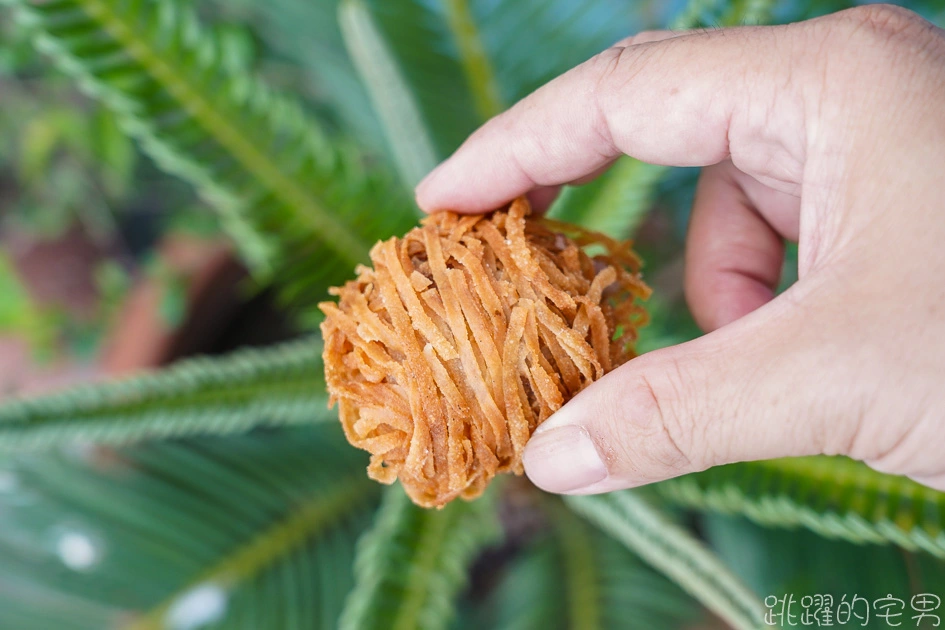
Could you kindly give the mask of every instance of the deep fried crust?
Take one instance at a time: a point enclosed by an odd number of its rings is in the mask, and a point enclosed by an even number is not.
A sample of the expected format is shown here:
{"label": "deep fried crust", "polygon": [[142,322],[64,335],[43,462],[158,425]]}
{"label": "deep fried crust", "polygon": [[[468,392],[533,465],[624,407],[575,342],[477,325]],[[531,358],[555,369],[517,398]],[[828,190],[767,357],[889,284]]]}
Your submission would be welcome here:
{"label": "deep fried crust", "polygon": [[[325,369],[331,404],[338,403],[342,425],[350,443],[371,453],[368,476],[387,484],[399,478],[410,498],[421,507],[441,507],[458,496],[468,499],[478,496],[498,472],[522,473],[522,449],[535,428],[584,387],[633,356],[632,345],[646,316],[636,299],[648,297],[649,290],[639,277],[639,261],[628,244],[569,225],[531,216],[527,202],[520,198],[507,210],[486,215],[462,216],[447,212],[433,214],[403,237],[377,243],[371,250],[372,267],[359,266],[357,278],[331,291],[340,301],[322,303]],[[584,249],[591,246],[603,251],[592,258]]]}

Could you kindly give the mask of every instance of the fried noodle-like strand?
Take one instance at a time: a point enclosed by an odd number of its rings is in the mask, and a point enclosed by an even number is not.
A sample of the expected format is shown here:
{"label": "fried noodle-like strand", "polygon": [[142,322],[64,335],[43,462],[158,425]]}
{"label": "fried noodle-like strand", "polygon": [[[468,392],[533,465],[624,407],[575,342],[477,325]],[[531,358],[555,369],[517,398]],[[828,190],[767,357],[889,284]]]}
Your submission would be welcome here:
{"label": "fried noodle-like strand", "polygon": [[441,507],[456,497],[470,499],[480,495],[496,473],[522,473],[522,452],[534,429],[582,389],[631,357],[638,330],[647,317],[637,300],[650,294],[639,274],[640,263],[629,244],[571,225],[531,216],[527,201],[519,198],[507,210],[472,217],[443,212],[432,215],[404,236],[377,243],[369,253],[374,267],[358,266],[356,279],[330,291],[339,301],[322,303],[325,370],[331,405],[338,404],[341,422],[350,443],[371,453],[368,476],[386,484],[399,479],[411,499],[422,507]]}

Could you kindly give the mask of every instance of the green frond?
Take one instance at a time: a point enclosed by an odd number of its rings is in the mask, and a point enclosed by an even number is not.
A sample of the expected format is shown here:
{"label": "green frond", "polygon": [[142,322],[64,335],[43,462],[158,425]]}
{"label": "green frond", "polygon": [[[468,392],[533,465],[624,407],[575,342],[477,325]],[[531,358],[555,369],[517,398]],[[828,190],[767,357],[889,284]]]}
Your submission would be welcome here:
{"label": "green frond", "polygon": [[356,585],[348,600],[339,626],[344,630],[431,630],[447,627],[455,612],[454,599],[466,581],[469,566],[481,549],[496,540],[500,532],[493,501],[488,495],[473,502],[455,501],[440,510],[427,510],[413,505],[399,485],[388,489],[373,527],[359,543],[355,567]]}
{"label": "green frond", "polygon": [[127,132],[139,139],[147,152],[166,170],[193,182],[219,209],[256,269],[289,284],[288,295],[307,307],[322,298],[326,282],[336,283],[350,275],[355,264],[364,261],[369,247],[377,238],[406,230],[413,223],[410,200],[393,193],[387,177],[366,176],[358,154],[326,138],[296,102],[272,93],[246,70],[236,73],[232,63],[218,63],[224,50],[216,36],[200,27],[191,10],[179,1],[131,0],[55,0],[36,4],[18,0],[19,18],[35,32],[37,47],[52,56],[59,66],[118,114]]}
{"label": "green frond", "polygon": [[466,0],[445,0],[446,21],[458,52],[460,63],[463,69],[467,85],[472,96],[478,113],[482,120],[488,119],[505,110],[492,64],[484,49],[482,38],[471,10],[470,3]]}
{"label": "green frond", "polygon": [[566,504],[619,541],[678,584],[707,607],[737,629],[755,630],[763,626],[764,608],[761,602],[714,554],[689,532],[673,523],[637,493],[632,491],[622,491],[609,494],[565,497]]}
{"label": "green frond", "polygon": [[364,475],[365,458],[345,445],[340,429],[334,424],[254,433],[248,436],[157,443],[118,451],[101,449],[64,455],[20,457],[4,463],[4,507],[0,515],[0,626],[17,630],[192,627],[333,629],[353,579],[352,565],[357,537],[365,528],[376,503],[379,488]]}
{"label": "green frond", "polygon": [[822,456],[741,463],[718,467],[658,484],[657,488],[662,496],[681,505],[743,515],[761,524],[777,527],[806,527],[824,536],[862,543],[892,543],[910,550],[922,550],[945,558],[945,494],[902,477],[880,473],[861,463],[844,458]]}
{"label": "green frond", "polygon": [[621,630],[630,626],[642,628],[677,628],[696,618],[698,607],[680,588],[648,566],[619,542],[577,516],[563,505],[558,497],[546,497],[542,504],[552,526],[547,534],[536,537],[513,560],[490,591],[482,604],[462,627],[502,630]]}
{"label": "green frond", "polygon": [[476,108],[475,100],[468,87],[456,43],[448,27],[444,3],[421,0],[406,0],[399,2],[389,2],[385,0],[365,0],[389,49],[398,63],[422,113],[435,144],[437,156],[445,156],[452,152],[483,120]]}
{"label": "green frond", "polygon": [[671,21],[670,28],[674,30],[686,30],[701,27],[705,28],[763,24],[770,23],[772,19],[772,13],[775,4],[774,0],[690,0],[679,14]]}
{"label": "green frond", "polygon": [[648,299],[646,305],[649,316],[649,320],[646,326],[641,329],[640,336],[636,345],[637,352],[641,354],[687,342],[704,334],[693,319],[691,313],[686,308],[679,308],[679,296],[675,297],[675,302],[663,299],[658,293]]}
{"label": "green frond", "polygon": [[305,339],[266,348],[242,350],[219,358],[204,357],[186,360],[158,372],[100,384],[86,385],[44,396],[0,403],[0,454],[45,450],[77,442],[85,444],[118,444],[151,439],[163,439],[198,434],[225,434],[245,432],[255,427],[308,423],[334,419],[335,415],[327,409],[320,339]]}
{"label": "green frond", "polygon": [[384,153],[384,134],[368,94],[346,50],[337,17],[340,0],[321,0],[317,2],[301,2],[297,0],[270,0],[266,2],[249,3],[246,8],[254,25],[254,31],[279,60],[288,66],[286,81],[295,85],[297,91],[316,106],[337,126],[346,130],[365,149],[373,153]]}
{"label": "green frond", "polygon": [[[913,554],[891,546],[867,546],[825,538],[807,529],[776,529],[760,526],[744,518],[717,514],[707,514],[701,521],[702,531],[712,546],[731,568],[760,594],[831,594],[836,602],[855,593],[871,602],[892,593],[908,602],[912,595],[945,592],[945,562],[928,554]],[[872,629],[890,625],[879,619]],[[930,628],[931,624],[913,624]]]}
{"label": "green frond", "polygon": [[505,104],[512,104],[546,83],[611,46],[648,22],[647,7],[642,4],[622,2],[618,0],[597,0],[593,2],[575,2],[571,0],[520,0],[516,2],[498,2],[494,0],[467,0],[485,52],[493,68],[501,99]]}
{"label": "green frond", "polygon": [[723,17],[723,23],[731,25],[753,25],[771,23],[772,12],[776,3],[775,0],[734,0],[730,5],[726,16]]}
{"label": "green frond", "polygon": [[698,27],[705,27],[722,26],[720,11],[729,4],[722,0],[690,0],[684,8],[670,23],[670,29],[675,30],[686,30]]}
{"label": "green frond", "polygon": [[377,27],[368,7],[362,0],[343,0],[339,7],[339,20],[346,47],[373,101],[376,113],[381,121],[402,180],[409,191],[438,163],[439,159],[414,96],[399,67]]}
{"label": "green frond", "polygon": [[643,162],[627,157],[622,157],[608,171],[593,182],[582,186],[566,188],[550,210],[551,217],[574,223],[620,238],[633,234],[646,215],[655,196],[656,188],[668,168]]}
{"label": "green frond", "polygon": [[[518,100],[536,88],[626,36],[646,9],[617,0],[578,3],[571,0],[519,0],[510,3],[491,0],[452,0],[448,2],[363,0],[399,65],[427,124],[439,156],[452,152],[484,119]],[[261,9],[268,40],[326,88],[319,94],[339,117],[358,125],[358,136],[370,140],[377,135],[376,115],[367,120],[361,114],[365,101],[363,87],[351,85],[352,63],[348,60],[336,58],[312,39],[313,28],[320,34],[329,28],[321,17],[339,1],[299,3],[294,0],[273,0]]]}
{"label": "green frond", "polygon": [[261,532],[212,566],[179,592],[172,595],[140,619],[129,625],[129,630],[161,630],[165,625],[164,620],[168,613],[182,596],[205,584],[211,584],[223,588],[230,588],[248,580],[302,545],[315,532],[320,532],[335,521],[355,504],[370,494],[363,479],[353,478],[345,483],[337,484],[319,496],[313,497],[295,507],[293,513]]}
{"label": "green frond", "polygon": [[456,624],[459,630],[486,628],[493,630],[556,630],[568,628],[569,618],[564,584],[560,577],[564,577],[560,549],[548,535],[531,541],[502,572],[499,580],[479,607],[468,610],[462,621]]}
{"label": "green frond", "polygon": [[594,557],[592,539],[587,527],[567,509],[558,509],[553,511],[552,515],[563,562],[565,587],[569,622],[569,627],[592,630],[602,627],[601,594],[601,580],[599,574],[599,568]]}

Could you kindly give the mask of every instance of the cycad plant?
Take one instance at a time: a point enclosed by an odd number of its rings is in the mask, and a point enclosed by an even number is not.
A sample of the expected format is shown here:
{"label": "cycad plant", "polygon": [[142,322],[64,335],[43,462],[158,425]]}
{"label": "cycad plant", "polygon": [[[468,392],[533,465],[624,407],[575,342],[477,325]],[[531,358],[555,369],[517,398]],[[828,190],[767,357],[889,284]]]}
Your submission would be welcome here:
{"label": "cycad plant", "polygon": [[[329,287],[348,278],[376,239],[407,231],[418,218],[409,192],[413,184],[481,122],[552,77],[640,27],[668,23],[675,28],[789,20],[844,7],[844,2],[693,1],[689,5],[563,0],[275,0],[241,5],[255,37],[295,73],[281,93],[263,84],[231,38],[197,17],[221,5],[193,6],[182,0],[14,0],[6,10],[54,64],[110,109],[125,130],[159,166],[193,184],[215,209],[260,286],[275,285],[288,309],[311,335],[279,346],[182,361],[161,372],[0,405],[0,629],[171,628],[395,628],[676,628],[695,623],[700,604],[735,628],[763,627],[766,589],[881,595],[896,587],[900,598],[945,587],[945,495],[844,459],[819,457],[726,466],[640,490],[563,499],[543,494],[520,478],[504,479],[478,500],[428,512],[411,504],[397,485],[384,489],[366,478],[364,455],[346,444],[325,396],[316,305]],[[565,191],[552,210],[558,217],[625,238],[647,221],[664,236],[642,246],[651,278],[672,267],[691,174],[624,159],[592,185]],[[656,292],[643,349],[684,341],[696,333],[677,297]],[[876,583],[864,579],[864,566],[883,573]]]}

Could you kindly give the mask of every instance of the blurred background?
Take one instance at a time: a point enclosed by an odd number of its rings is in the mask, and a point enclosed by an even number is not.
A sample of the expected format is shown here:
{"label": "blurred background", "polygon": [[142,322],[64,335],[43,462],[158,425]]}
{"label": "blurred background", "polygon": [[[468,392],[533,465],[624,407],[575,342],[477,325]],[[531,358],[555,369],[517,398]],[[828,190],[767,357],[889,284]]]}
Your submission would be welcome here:
{"label": "blurred background", "polygon": [[[216,354],[246,346],[260,346],[300,336],[301,326],[264,285],[253,282],[209,203],[189,184],[159,169],[102,104],[89,98],[30,43],[28,31],[16,26],[12,8],[0,5],[0,395],[33,394],[162,365],[191,354]],[[441,160],[501,104],[506,107],[550,79],[631,33],[652,28],[795,21],[858,4],[836,0],[774,1],[480,0],[464,3],[479,31],[481,57],[492,72],[479,91],[469,89],[461,65],[463,40],[455,39],[446,0],[368,1],[375,23],[416,102],[410,112],[419,112],[429,132],[429,143],[416,148],[408,122],[397,123],[402,104],[383,101],[393,93],[363,80],[388,68],[353,56],[338,20],[339,3],[334,0],[193,0],[203,26],[219,36],[224,54],[218,63],[252,71],[277,91],[295,94],[330,135],[356,144],[364,168],[396,171],[401,196],[423,172],[403,151]],[[663,169],[625,160],[597,183],[565,192],[553,213],[620,236],[633,234],[655,296],[651,306],[653,321],[642,342],[642,351],[698,334],[681,297],[682,246],[697,170]],[[763,529],[740,518],[714,515],[692,523],[759,592],[910,593],[933,587],[945,597],[945,575],[941,562],[888,547],[859,547],[825,540],[811,533]],[[920,0],[902,3],[940,26],[945,25],[945,0]],[[65,565],[85,562],[87,547],[61,547],[55,547]],[[794,251],[785,264],[784,285],[794,281]]]}

